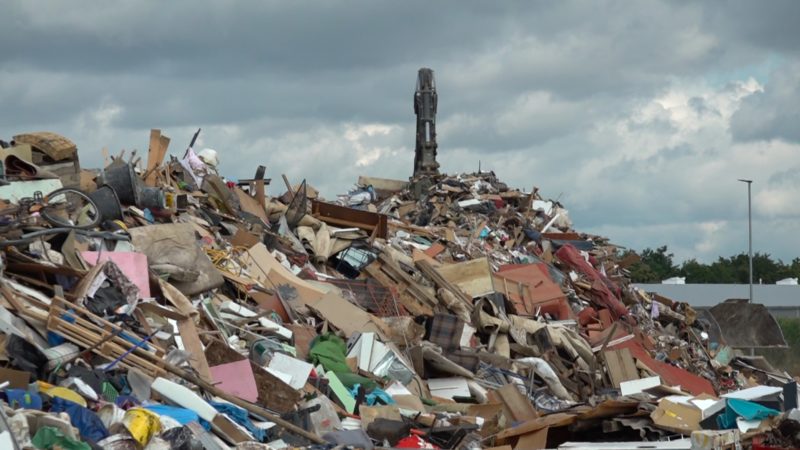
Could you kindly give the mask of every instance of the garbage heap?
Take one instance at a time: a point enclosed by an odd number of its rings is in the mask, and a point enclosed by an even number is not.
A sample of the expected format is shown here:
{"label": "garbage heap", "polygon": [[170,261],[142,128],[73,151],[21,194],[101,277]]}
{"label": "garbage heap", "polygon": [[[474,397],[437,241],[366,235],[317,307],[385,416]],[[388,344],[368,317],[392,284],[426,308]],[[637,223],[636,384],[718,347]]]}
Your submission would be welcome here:
{"label": "garbage heap", "polygon": [[[24,134],[1,146],[4,169],[0,196],[6,203],[2,220],[2,276],[0,280],[0,328],[2,332],[0,440],[3,448],[213,449],[348,448],[577,448],[590,441],[594,448],[635,448],[635,442],[648,441],[649,448],[797,447],[798,443],[797,383],[759,357],[746,357],[730,348],[689,305],[634,289],[625,269],[637,260],[604,238],[577,232],[561,202],[507,187],[491,172],[430,177],[409,182],[361,176],[356,190],[327,202],[306,182],[275,189],[260,166],[252,180],[228,181],[217,172],[217,153],[192,149],[166,159],[169,139],[153,129],[146,163],[136,156],[112,155],[102,170],[80,170],[74,143],[51,133]],[[54,227],[25,199],[69,185],[90,195],[100,216],[95,227]],[[52,146],[69,147],[60,160],[32,157],[53,152]],[[61,174],[48,169],[48,163],[70,168]]]}

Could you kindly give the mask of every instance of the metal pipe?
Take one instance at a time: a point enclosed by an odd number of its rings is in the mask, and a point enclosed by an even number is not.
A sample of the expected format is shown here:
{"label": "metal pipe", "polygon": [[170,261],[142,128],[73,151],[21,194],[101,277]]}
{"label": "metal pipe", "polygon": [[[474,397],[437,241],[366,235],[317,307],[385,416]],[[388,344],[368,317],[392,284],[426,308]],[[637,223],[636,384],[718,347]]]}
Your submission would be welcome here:
{"label": "metal pipe", "polygon": [[742,182],[747,183],[748,199],[748,244],[749,266],[749,303],[753,304],[753,264],[752,241],[752,225],[751,202],[751,190],[752,180],[738,179]]}

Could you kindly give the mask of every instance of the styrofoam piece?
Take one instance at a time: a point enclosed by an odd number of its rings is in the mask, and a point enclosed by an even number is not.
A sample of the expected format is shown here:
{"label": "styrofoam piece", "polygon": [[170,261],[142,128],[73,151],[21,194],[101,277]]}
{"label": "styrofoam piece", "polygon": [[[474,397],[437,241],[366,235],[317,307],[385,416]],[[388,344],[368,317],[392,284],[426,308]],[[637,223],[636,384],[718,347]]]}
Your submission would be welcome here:
{"label": "styrofoam piece", "polygon": [[197,413],[200,417],[209,422],[213,421],[218,412],[197,394],[186,387],[163,378],[157,377],[152,385],[152,389],[159,393],[160,395],[181,406]]}
{"label": "styrofoam piece", "polygon": [[659,376],[655,376],[646,378],[621,382],[620,385],[621,395],[626,396],[641,393],[643,390],[659,386],[661,385],[661,380]]}

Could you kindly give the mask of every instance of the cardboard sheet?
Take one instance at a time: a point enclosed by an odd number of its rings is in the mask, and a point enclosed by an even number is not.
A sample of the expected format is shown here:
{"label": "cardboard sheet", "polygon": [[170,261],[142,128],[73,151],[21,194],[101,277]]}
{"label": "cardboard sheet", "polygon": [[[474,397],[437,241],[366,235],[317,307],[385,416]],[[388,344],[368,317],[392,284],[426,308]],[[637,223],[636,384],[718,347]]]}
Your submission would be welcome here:
{"label": "cardboard sheet", "polygon": [[210,367],[212,377],[218,388],[226,392],[248,401],[255,403],[258,399],[258,392],[255,380],[250,364],[249,360],[242,360],[236,362],[228,363]]}
{"label": "cardboard sheet", "polygon": [[343,298],[333,293],[328,293],[318,301],[308,305],[313,309],[318,312],[319,315],[327,320],[337,328],[349,336],[356,332],[374,332],[384,340],[388,334],[388,328],[381,320],[349,302]]}
{"label": "cardboard sheet", "polygon": [[674,398],[666,397],[659,401],[658,406],[651,414],[651,418],[656,426],[663,429],[674,432],[689,435],[693,431],[701,429],[700,424],[702,411],[687,401],[680,401],[683,397]]}
{"label": "cardboard sheet", "polygon": [[305,384],[313,368],[312,364],[300,360],[281,353],[275,353],[269,364],[269,369],[275,370],[290,375],[290,380],[286,383],[295,389],[301,389]]}

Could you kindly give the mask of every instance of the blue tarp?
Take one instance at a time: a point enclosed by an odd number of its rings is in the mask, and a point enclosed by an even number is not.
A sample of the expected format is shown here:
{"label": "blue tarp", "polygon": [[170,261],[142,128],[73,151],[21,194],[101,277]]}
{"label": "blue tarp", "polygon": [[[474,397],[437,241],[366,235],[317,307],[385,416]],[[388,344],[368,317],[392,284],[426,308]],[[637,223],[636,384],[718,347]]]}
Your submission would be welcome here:
{"label": "blue tarp", "polygon": [[93,442],[96,442],[108,437],[109,433],[97,415],[90,410],[76,403],[57,397],[52,397],[52,403],[51,412],[66,412],[70,417],[71,422],[79,431],[82,437]]}

